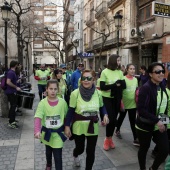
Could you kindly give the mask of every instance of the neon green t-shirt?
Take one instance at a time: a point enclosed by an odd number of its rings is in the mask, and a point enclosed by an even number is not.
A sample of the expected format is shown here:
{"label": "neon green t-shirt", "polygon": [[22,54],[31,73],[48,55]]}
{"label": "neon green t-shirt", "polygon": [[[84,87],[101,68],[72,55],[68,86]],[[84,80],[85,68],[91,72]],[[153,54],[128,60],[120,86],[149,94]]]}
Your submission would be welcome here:
{"label": "neon green t-shirt", "polygon": [[[84,113],[91,112],[97,112],[97,115],[99,112],[99,108],[103,106],[103,102],[101,92],[96,89],[90,101],[87,102],[83,100],[79,91],[79,89],[75,89],[71,94],[70,99],[70,107],[75,108],[75,113],[83,115]],[[73,134],[80,135],[84,134],[85,136],[89,136],[98,135],[99,131],[99,127],[98,123],[94,123],[94,134],[90,134],[86,131],[88,131],[89,122],[91,121],[86,120],[88,121],[76,121],[73,125]]]}
{"label": "neon green t-shirt", "polygon": [[[37,117],[41,119],[41,125],[46,127],[50,126],[49,124],[49,120],[57,120],[57,125],[52,129],[57,129],[64,125],[64,119],[66,116],[68,108],[66,103],[63,99],[59,98],[58,99],[58,104],[55,106],[50,106],[48,102],[47,97],[46,98],[40,101],[37,108],[35,115],[35,119]],[[43,144],[53,147],[51,148],[62,148],[63,146],[63,142],[60,136],[56,132],[52,132],[50,139],[50,141],[48,142],[44,140],[45,132],[42,132],[41,139],[40,139]],[[48,127],[51,128],[53,127]]]}
{"label": "neon green t-shirt", "polygon": [[[166,92],[163,92],[163,96],[161,105],[160,106],[161,98],[161,90],[158,91],[157,100],[157,111],[156,115],[158,116],[159,113],[164,113],[166,109],[167,105],[167,97],[165,93]],[[158,130],[158,126],[156,124],[154,130]],[[159,105],[160,107],[160,111],[158,114]]]}
{"label": "neon green t-shirt", "polygon": [[66,73],[62,75],[62,77],[65,81],[66,80]]}
{"label": "neon green t-shirt", "polygon": [[66,92],[67,88],[65,81],[63,78],[61,78],[59,84],[59,91],[57,92],[57,96],[64,99],[64,96]]}
{"label": "neon green t-shirt", "polygon": [[133,79],[130,79],[125,76],[124,76],[126,84],[126,89],[123,90],[123,95],[122,100],[123,98],[124,108],[127,109],[131,109],[136,108],[135,95],[136,88],[138,87],[138,82],[136,78],[134,76]]}
{"label": "neon green t-shirt", "polygon": [[[167,87],[166,90],[169,98],[168,99],[168,108],[167,109],[168,115],[170,118],[170,91]],[[167,128],[170,129],[170,124],[169,125],[168,123]]]}
{"label": "neon green t-shirt", "polygon": [[[113,70],[115,71],[106,68],[106,69],[103,70],[101,74],[100,81],[103,81],[107,84],[105,85],[113,84],[118,80],[123,80],[124,78],[123,74],[121,70]],[[111,94],[111,90],[103,91],[102,89],[101,93],[102,91],[102,96],[112,98],[114,98],[110,96]]]}
{"label": "neon green t-shirt", "polygon": [[36,76],[41,77],[39,78],[44,78],[44,80],[38,80],[38,84],[45,85],[47,84],[47,77],[51,75],[50,74],[48,70],[43,71],[41,70],[37,70],[36,72]]}

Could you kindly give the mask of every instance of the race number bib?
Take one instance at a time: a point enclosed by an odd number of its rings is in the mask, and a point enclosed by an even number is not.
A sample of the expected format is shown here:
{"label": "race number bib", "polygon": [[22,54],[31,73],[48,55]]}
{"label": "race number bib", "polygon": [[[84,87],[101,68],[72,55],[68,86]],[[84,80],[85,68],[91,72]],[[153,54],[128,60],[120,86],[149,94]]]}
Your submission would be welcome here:
{"label": "race number bib", "polygon": [[83,116],[87,117],[90,116],[96,116],[97,115],[97,111],[83,111]]}
{"label": "race number bib", "polygon": [[157,117],[161,120],[159,121],[162,121],[163,124],[169,124],[170,122],[170,120],[168,116],[163,114],[162,114]]}
{"label": "race number bib", "polygon": [[46,122],[45,120],[46,128],[57,128],[61,126],[61,122],[60,115],[56,115],[58,116],[46,116]]}

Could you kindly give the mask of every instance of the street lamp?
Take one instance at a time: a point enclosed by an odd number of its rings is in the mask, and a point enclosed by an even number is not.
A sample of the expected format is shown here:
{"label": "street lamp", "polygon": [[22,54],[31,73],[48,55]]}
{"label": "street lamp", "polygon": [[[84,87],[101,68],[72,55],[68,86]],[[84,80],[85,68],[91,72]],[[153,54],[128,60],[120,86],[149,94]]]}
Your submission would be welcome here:
{"label": "street lamp", "polygon": [[7,46],[7,23],[10,19],[12,7],[7,3],[9,2],[5,2],[3,6],[1,7],[2,17],[3,21],[4,19],[5,27],[5,68],[7,71],[8,67],[8,61]]}
{"label": "street lamp", "polygon": [[119,55],[119,28],[120,28],[122,24],[122,20],[123,16],[121,15],[120,14],[118,11],[114,17],[115,22],[115,26],[117,29],[117,55]]}

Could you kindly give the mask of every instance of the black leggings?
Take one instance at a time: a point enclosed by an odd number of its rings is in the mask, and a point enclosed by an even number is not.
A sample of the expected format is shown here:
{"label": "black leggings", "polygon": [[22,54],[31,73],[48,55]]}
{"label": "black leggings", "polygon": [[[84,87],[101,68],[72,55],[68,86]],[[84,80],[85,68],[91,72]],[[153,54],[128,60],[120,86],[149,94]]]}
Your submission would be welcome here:
{"label": "black leggings", "polygon": [[55,169],[58,170],[62,170],[62,148],[53,148],[47,145],[45,145],[46,147],[46,154],[47,166],[50,166],[48,167],[52,166],[52,153],[53,153],[55,164]]}
{"label": "black leggings", "polygon": [[107,124],[106,129],[106,137],[110,137],[113,136],[114,130],[116,125],[118,112],[116,109],[116,103],[114,98],[111,98],[103,97],[103,101],[107,111],[109,120],[109,124]]}
{"label": "black leggings", "polygon": [[135,124],[136,120],[136,108],[132,108],[134,109],[126,109],[125,112],[120,112],[117,122],[117,127],[116,131],[120,131],[120,128],[123,122],[127,112],[128,110],[128,114],[131,128],[133,135],[135,141],[137,137],[136,132]]}
{"label": "black leggings", "polygon": [[146,168],[146,157],[148,150],[149,149],[152,137],[154,138],[154,142],[155,141],[158,148],[158,154],[157,154],[152,166],[152,168],[153,170],[157,170],[162,162],[165,160],[168,154],[169,150],[169,145],[167,131],[166,131],[162,133],[158,130],[151,132],[147,132],[137,129],[137,135],[139,140],[140,146],[138,153],[138,159],[140,167],[141,170],[147,169]]}
{"label": "black leggings", "polygon": [[74,134],[75,145],[76,145],[74,150],[73,151],[73,156],[76,157],[80,155],[84,152],[85,144],[85,138],[87,138],[86,154],[86,166],[85,170],[92,170],[93,165],[95,158],[95,150],[98,136],[90,136],[80,135],[76,135]]}

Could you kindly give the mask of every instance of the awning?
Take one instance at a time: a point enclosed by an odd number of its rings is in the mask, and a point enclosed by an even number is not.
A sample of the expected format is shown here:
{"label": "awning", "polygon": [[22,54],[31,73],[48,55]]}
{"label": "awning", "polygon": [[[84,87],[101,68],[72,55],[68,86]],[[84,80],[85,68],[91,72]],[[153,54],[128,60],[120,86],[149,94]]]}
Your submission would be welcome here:
{"label": "awning", "polygon": [[[155,40],[150,40],[142,42],[142,46],[145,45],[158,44],[162,44],[163,43],[162,39],[157,39]],[[138,47],[138,43],[134,43],[132,44],[128,44],[123,47],[123,49],[126,49]]]}

